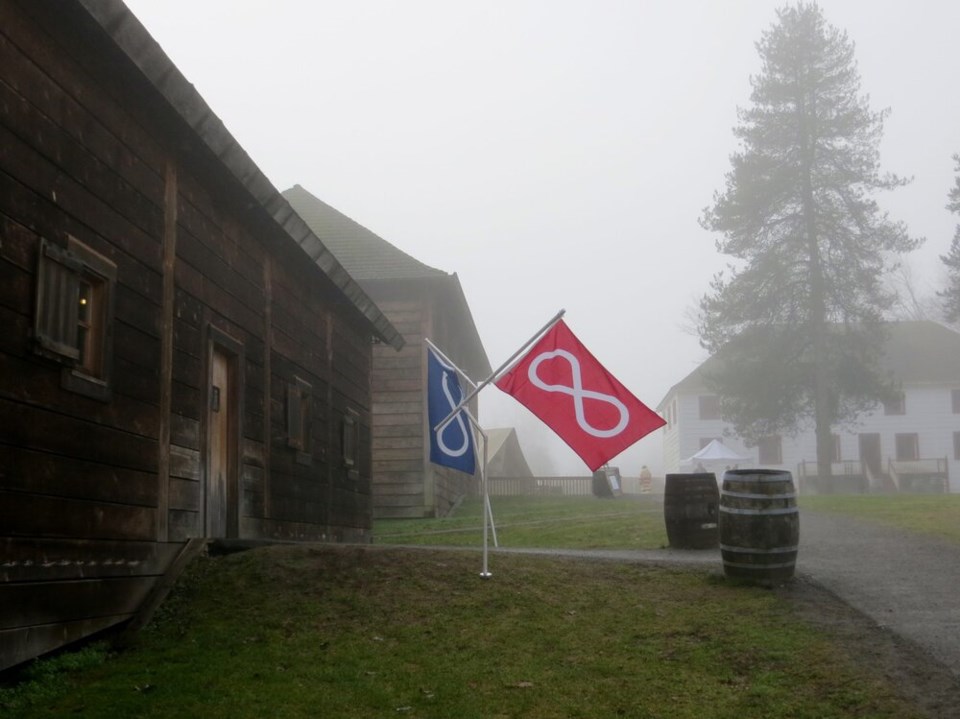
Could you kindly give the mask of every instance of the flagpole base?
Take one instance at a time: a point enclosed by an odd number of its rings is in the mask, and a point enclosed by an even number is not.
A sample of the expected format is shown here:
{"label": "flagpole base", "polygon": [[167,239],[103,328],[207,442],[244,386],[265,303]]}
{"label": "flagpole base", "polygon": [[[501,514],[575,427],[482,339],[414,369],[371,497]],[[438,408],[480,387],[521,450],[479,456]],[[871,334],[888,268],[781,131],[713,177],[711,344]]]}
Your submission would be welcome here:
{"label": "flagpole base", "polygon": [[488,571],[482,571],[479,576],[485,579],[488,579],[492,577],[492,573]]}

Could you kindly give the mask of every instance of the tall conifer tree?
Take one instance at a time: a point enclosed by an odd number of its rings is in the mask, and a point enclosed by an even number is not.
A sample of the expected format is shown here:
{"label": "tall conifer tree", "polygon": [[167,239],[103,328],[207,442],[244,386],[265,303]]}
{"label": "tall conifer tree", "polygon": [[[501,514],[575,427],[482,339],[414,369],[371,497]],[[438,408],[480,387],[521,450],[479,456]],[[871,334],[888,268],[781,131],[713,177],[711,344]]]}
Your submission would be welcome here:
{"label": "tall conifer tree", "polygon": [[777,19],[757,43],[763,71],[751,79],[751,107],[739,110],[735,135],[741,141],[725,179],[725,188],[704,211],[700,224],[723,235],[716,247],[735,261],[715,276],[700,304],[699,329],[701,344],[720,360],[710,378],[721,398],[722,413],[749,442],[771,435],[791,434],[814,422],[819,476],[830,476],[834,425],[857,416],[892,390],[879,365],[883,342],[881,318],[894,299],[882,283],[895,255],[918,247],[902,223],[892,222],[871,197],[873,192],[901,187],[907,180],[880,171],[878,147],[887,110],[874,112],[860,89],[860,77],[848,35],[828,24],[816,4],[801,3],[778,10]]}
{"label": "tall conifer tree", "polygon": [[[948,286],[943,292],[937,293],[943,298],[945,319],[952,323],[960,323],[960,224],[958,222],[948,255],[940,256],[948,270]],[[960,153],[952,157],[956,163],[956,173],[955,184],[949,193],[949,201],[946,208],[960,216]]]}

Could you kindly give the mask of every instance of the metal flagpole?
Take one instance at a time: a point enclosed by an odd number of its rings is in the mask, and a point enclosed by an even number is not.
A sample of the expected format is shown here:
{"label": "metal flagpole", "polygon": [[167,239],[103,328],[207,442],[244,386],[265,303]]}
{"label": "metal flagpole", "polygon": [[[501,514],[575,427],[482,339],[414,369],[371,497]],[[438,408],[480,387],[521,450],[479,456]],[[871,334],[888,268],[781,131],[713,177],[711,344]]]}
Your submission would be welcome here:
{"label": "metal flagpole", "polygon": [[484,508],[483,529],[483,570],[480,575],[485,578],[492,576],[488,568],[488,528],[493,528],[494,542],[497,543],[495,530],[489,497],[487,471],[487,437],[477,421],[469,411],[467,405],[479,392],[506,369],[557,322],[563,317],[566,309],[562,309],[542,327],[507,360],[486,379],[479,384],[475,384],[467,375],[427,338],[426,342],[446,363],[455,368],[459,375],[463,376],[473,388],[445,418],[432,428],[433,432],[442,431],[462,410],[466,413],[472,426],[480,433],[484,441],[484,454],[481,469],[481,482]]}
{"label": "metal flagpole", "polygon": [[445,428],[461,409],[487,385],[507,368],[524,352],[556,323],[565,315],[565,309],[561,309],[556,315],[539,330],[519,349],[505,362],[486,379],[474,387],[472,391],[462,399],[458,406],[451,411],[446,417],[433,428],[434,431]]}
{"label": "metal flagpole", "polygon": [[[492,575],[489,570],[488,531],[488,525],[492,525],[492,515],[489,511],[489,499],[488,488],[487,465],[488,454],[487,447],[487,436],[479,427],[478,430],[483,438],[483,457],[481,473],[481,480],[483,495],[483,567],[480,576],[486,579],[490,578]],[[473,422],[472,416],[470,421]]]}
{"label": "metal flagpole", "polygon": [[457,372],[459,376],[463,378],[470,386],[470,387],[475,389],[477,386],[475,382],[451,360],[428,338],[424,338],[425,343],[438,354],[443,362],[454,368]]}
{"label": "metal flagpole", "polygon": [[491,505],[489,499],[487,471],[488,463],[488,437],[467,407],[462,409],[467,416],[471,424],[483,439],[483,454],[481,466],[481,481],[483,528],[483,566],[480,576],[489,579],[492,575],[489,571],[489,564],[488,559],[489,553],[488,528],[493,530],[494,546],[498,546]]}
{"label": "metal flagpole", "polygon": [[[483,439],[483,456],[481,466],[481,489],[483,521],[483,567],[480,577],[489,578],[493,575],[489,572],[488,563],[488,526],[492,531],[494,546],[498,547],[492,509],[489,499],[487,476],[488,454],[488,437],[470,410],[461,404],[460,409],[467,417],[471,426]],[[474,390],[478,386],[428,338],[424,338],[425,343],[448,365],[456,370],[457,374],[463,378]],[[436,426],[433,431],[437,431],[448,424],[456,416],[456,412]]]}
{"label": "metal flagpole", "polygon": [[494,545],[495,549],[499,547],[495,524],[493,518],[492,507],[490,503],[489,494],[487,494],[486,503]]}

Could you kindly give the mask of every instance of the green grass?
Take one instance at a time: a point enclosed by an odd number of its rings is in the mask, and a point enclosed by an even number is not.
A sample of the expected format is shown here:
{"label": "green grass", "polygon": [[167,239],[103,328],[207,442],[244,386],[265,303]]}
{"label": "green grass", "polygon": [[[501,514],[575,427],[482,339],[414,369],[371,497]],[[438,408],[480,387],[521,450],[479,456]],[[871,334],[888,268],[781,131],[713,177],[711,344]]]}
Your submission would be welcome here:
{"label": "green grass", "polygon": [[493,579],[478,577],[475,552],[368,546],[276,546],[193,563],[156,620],[140,634],[134,648],[60,677],[60,689],[26,702],[0,690],[0,710],[17,717],[232,717],[403,717],[477,719],[500,717],[638,717],[666,719],[736,718],[918,717],[922,714],[899,701],[887,681],[825,636],[800,622],[780,593],[729,584],[715,573],[530,555],[497,555]]}
{"label": "green grass", "polygon": [[[615,499],[600,499],[593,497],[492,497],[491,502],[500,546],[516,548],[625,549],[656,549],[667,545],[661,497],[653,495]],[[897,495],[802,495],[799,500],[800,510],[839,513],[859,519],[960,543],[960,495],[901,494]],[[473,498],[464,502],[451,517],[434,519],[378,520],[374,526],[375,543],[390,544],[478,547],[482,542],[481,504]]]}
{"label": "green grass", "polygon": [[[112,656],[102,644],[31,665],[23,682],[0,688],[0,717],[179,717],[547,717],[757,717],[911,717],[923,715],[895,699],[893,687],[843,645],[798,620],[784,594],[728,583],[717,570],[682,570],[544,556],[494,555],[491,580],[480,579],[477,553],[391,547],[389,543],[480,547],[480,503],[472,500],[449,518],[381,521],[374,526],[377,547],[348,547],[328,545],[282,546],[196,561],[132,649]],[[613,500],[585,497],[492,498],[501,547],[656,548],[666,545],[661,498],[648,496]],[[802,496],[801,510],[832,511],[956,539],[960,496]]]}
{"label": "green grass", "polygon": [[[492,497],[491,503],[498,541],[501,547],[528,548],[611,549],[651,549],[666,546],[667,542],[662,503],[653,495],[645,495],[641,498],[600,499],[593,497]],[[374,524],[374,535],[376,543],[476,547],[482,543],[482,516],[480,499],[466,500],[449,518],[402,520],[380,520]],[[493,546],[492,535],[488,541]]]}
{"label": "green grass", "polygon": [[805,509],[817,511],[839,513],[859,519],[895,527],[917,533],[960,543],[960,494],[905,494],[901,495],[824,495],[802,496],[799,502],[801,512]]}

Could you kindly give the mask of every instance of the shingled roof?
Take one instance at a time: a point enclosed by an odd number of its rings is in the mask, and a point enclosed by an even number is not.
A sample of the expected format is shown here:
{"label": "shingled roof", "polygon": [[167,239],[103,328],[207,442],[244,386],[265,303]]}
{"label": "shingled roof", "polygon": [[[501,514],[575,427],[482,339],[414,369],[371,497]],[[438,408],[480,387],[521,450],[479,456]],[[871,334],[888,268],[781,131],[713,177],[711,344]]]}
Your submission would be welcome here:
{"label": "shingled roof", "polygon": [[[924,320],[892,322],[885,326],[888,336],[882,364],[892,372],[895,378],[904,384],[924,384],[937,385],[952,384],[960,388],[960,333],[936,322]],[[715,356],[708,359],[669,390],[662,401],[678,392],[692,393],[706,389],[704,375],[716,360]]]}
{"label": "shingled roof", "polygon": [[403,347],[404,339],[329,248],[324,245],[277,190],[229,132],[221,121],[128,8],[119,0],[76,0],[77,5],[96,23],[115,45],[137,68],[193,139],[198,140],[200,145],[225,176],[236,183],[250,199],[250,206],[259,211],[271,230],[284,241],[296,243],[309,258],[327,276],[371,326],[374,334],[397,349]]}
{"label": "shingled roof", "polygon": [[298,184],[282,192],[284,197],[313,231],[334,254],[351,275],[359,281],[372,280],[416,279],[450,276],[446,272],[429,266],[409,255],[318,198]]}

